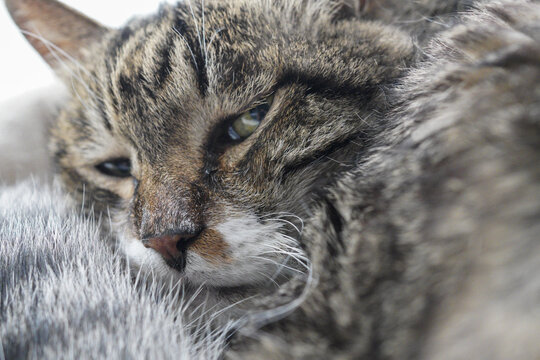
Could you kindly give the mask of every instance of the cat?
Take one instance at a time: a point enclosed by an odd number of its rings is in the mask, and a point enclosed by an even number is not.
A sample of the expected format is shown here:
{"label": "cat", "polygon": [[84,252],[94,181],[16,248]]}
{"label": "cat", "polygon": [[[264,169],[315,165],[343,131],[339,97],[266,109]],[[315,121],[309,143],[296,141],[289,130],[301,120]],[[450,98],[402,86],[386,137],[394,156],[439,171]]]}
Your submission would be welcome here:
{"label": "cat", "polygon": [[204,285],[217,301],[235,302],[238,294],[257,294],[297,272],[306,272],[307,261],[294,235],[309,212],[314,194],[333,182],[335,175],[349,167],[341,160],[351,161],[367,147],[386,100],[384,90],[400,73],[412,56],[412,43],[407,35],[394,28],[373,22],[361,22],[331,1],[230,1],[182,2],[174,6],[163,5],[156,16],[133,20],[120,30],[108,29],[53,0],[6,1],[9,11],[34,47],[71,87],[71,95],[52,130],[52,150],[58,171],[69,192],[81,202],[110,217],[120,246],[132,265],[164,279],[180,280],[196,288]]}
{"label": "cat", "polygon": [[[64,184],[83,205],[111,216],[112,226],[131,265],[161,277],[197,287],[202,284],[212,300],[228,304],[255,294],[248,306],[268,311],[253,313],[226,356],[246,358],[459,358],[463,355],[531,358],[540,353],[534,340],[537,280],[521,284],[523,269],[537,269],[538,192],[537,92],[538,42],[534,32],[540,11],[534,2],[494,2],[468,16],[454,17],[426,32],[420,24],[397,27],[356,18],[360,15],[388,22],[408,16],[410,7],[396,8],[394,15],[379,12],[375,1],[343,6],[330,2],[211,1],[164,6],[154,18],[135,20],[120,30],[109,30],[53,1],[6,1],[15,19],[45,59],[73,84],[73,99],[67,104],[53,131],[52,147]],[[452,2],[451,7],[426,6],[437,13],[452,12],[466,2]],[[503,316],[505,329],[487,326],[495,315]],[[48,23],[46,15],[62,16],[62,23]],[[495,275],[501,280],[493,286],[482,279]],[[416,56],[422,61],[408,72],[404,71]],[[432,44],[415,52],[413,41]],[[473,319],[463,337],[460,331],[466,319]],[[491,128],[494,117],[501,122]]]}
{"label": "cat", "polygon": [[455,0],[439,1],[431,0],[409,1],[406,2],[398,0],[347,0],[346,2],[355,12],[357,17],[374,20],[394,25],[407,32],[420,47],[425,46],[432,39],[434,35],[454,25],[459,18],[460,13],[473,9],[478,2],[474,0]]}

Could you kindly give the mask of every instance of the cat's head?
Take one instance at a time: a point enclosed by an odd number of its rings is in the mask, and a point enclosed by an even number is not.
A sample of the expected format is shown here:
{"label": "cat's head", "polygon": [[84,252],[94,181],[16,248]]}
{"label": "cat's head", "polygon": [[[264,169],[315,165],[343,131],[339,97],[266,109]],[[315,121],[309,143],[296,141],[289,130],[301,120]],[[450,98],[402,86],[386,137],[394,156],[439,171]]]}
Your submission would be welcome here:
{"label": "cat's head", "polygon": [[131,263],[164,276],[187,279],[192,284],[235,286],[265,282],[282,272],[293,271],[286,261],[302,255],[292,237],[301,226],[299,218],[308,215],[312,195],[333,180],[336,172],[350,166],[377,120],[376,112],[385,104],[383,86],[396,78],[411,51],[410,41],[398,31],[379,24],[348,18],[346,9],[328,1],[213,0],[180,2],[177,6],[163,6],[154,17],[133,20],[122,29],[109,29],[52,0],[6,0],[10,12],[31,43],[63,78],[72,94],[52,131],[52,150],[59,172],[68,189],[78,198],[111,218],[111,225]]}

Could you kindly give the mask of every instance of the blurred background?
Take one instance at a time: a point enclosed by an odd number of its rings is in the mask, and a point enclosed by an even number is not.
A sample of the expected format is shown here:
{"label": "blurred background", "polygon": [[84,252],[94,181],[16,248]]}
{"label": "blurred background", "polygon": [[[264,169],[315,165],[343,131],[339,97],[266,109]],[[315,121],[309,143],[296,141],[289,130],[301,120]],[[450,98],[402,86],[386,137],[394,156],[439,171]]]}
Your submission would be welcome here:
{"label": "blurred background", "polygon": [[[55,79],[53,73],[46,64],[18,31],[8,13],[2,0],[0,0],[0,42],[2,46],[2,56],[0,60],[0,103],[30,91],[48,86],[54,83]],[[177,2],[171,0],[167,1],[161,0],[63,0],[64,3],[80,11],[106,25],[116,28],[135,15],[143,15],[156,11],[160,3],[167,2]]]}

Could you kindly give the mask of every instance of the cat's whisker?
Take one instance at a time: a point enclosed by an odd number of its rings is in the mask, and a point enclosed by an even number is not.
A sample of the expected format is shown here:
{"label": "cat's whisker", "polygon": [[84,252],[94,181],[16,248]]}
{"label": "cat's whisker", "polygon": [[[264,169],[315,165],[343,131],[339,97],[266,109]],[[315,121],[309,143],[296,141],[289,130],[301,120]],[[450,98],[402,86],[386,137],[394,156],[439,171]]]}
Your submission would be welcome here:
{"label": "cat's whisker", "polygon": [[[90,77],[91,80],[99,84],[99,80],[79,62],[63,50],[42,36],[38,33],[31,32],[26,30],[22,30],[23,34],[33,37],[42,42],[49,52],[62,67],[63,68],[70,73],[72,89],[75,95],[87,112],[97,112],[97,109],[95,105],[90,105],[78,91],[74,82],[75,80],[84,87],[87,93],[89,98],[96,102],[102,100],[90,87],[83,78],[81,74],[81,70],[86,75]],[[66,61],[67,60],[75,66],[70,66]]]}
{"label": "cat's whisker", "polygon": [[363,117],[357,112],[354,113],[357,118],[359,119],[361,124],[362,124],[362,129],[361,127],[359,133],[367,134],[367,131],[363,130],[363,127],[370,129],[374,126],[368,121],[375,115],[375,111],[372,111],[367,115]]}
{"label": "cat's whisker", "polygon": [[281,265],[275,272],[272,277],[274,279],[278,277],[281,273],[282,272],[285,265],[285,264],[289,263],[289,259],[292,257],[289,255],[287,255],[283,260],[281,263]]}
{"label": "cat's whisker", "polygon": [[258,271],[257,273],[267,279],[276,287],[279,287],[279,285],[275,279],[275,276],[271,276],[261,271]]}
{"label": "cat's whisker", "polygon": [[278,246],[271,244],[265,244],[261,245],[264,246],[280,250],[284,249],[282,248],[287,248],[292,250],[290,251],[296,251],[300,254],[304,252],[299,248],[295,246],[289,245],[283,242],[280,242]]}
{"label": "cat's whisker", "polygon": [[220,28],[220,29],[215,30],[212,35],[208,44],[208,47],[211,47],[212,44],[215,39],[219,34],[221,32],[225,29],[224,28]]}
{"label": "cat's whisker", "polygon": [[260,218],[264,218],[272,216],[287,217],[292,217],[299,220],[303,225],[303,219],[297,215],[294,214],[289,212],[285,212],[281,211],[283,212],[277,212],[265,214],[260,216]]}
{"label": "cat's whisker", "polygon": [[[199,22],[198,22],[193,9],[191,1],[192,0],[188,0],[188,3],[193,21],[194,21],[198,40],[201,53],[201,56],[205,57],[204,56],[204,48],[203,41],[201,36],[201,32],[199,26]],[[202,11],[204,12],[204,8]]]}
{"label": "cat's whisker", "polygon": [[216,304],[209,308],[204,312],[200,314],[197,318],[190,322],[189,324],[193,324],[194,322],[199,320],[200,318],[204,318],[204,316],[210,313],[211,314],[210,319],[212,321],[218,318],[225,312],[236,306],[240,304],[248,301],[255,297],[255,295],[252,295],[232,303],[223,308],[218,310],[219,311],[211,312],[219,306],[219,304]]}
{"label": "cat's whisker", "polygon": [[318,281],[318,277],[314,273],[312,268],[310,265],[307,275],[304,288],[301,294],[290,302],[279,307],[268,310],[262,311],[258,313],[251,316],[252,321],[258,324],[262,327],[269,322],[278,320],[292,312],[304,302],[306,298],[313,288],[317,285]]}
{"label": "cat's whisker", "polygon": [[[200,303],[195,309],[190,310],[189,318],[192,319],[189,324],[191,326],[195,323],[201,322],[200,321],[204,316],[218,307],[218,304],[214,304],[214,305],[208,308],[208,293],[206,293],[205,298],[206,296],[206,301],[201,301],[201,305]],[[192,302],[199,296],[200,292],[199,293],[198,291],[196,296],[192,296],[191,299]],[[203,283],[199,288],[199,289],[203,289],[204,285]],[[200,313],[199,310],[202,306],[202,310]]]}
{"label": "cat's whisker", "polygon": [[276,244],[279,246],[287,247],[288,248],[297,250],[301,252],[302,251],[299,245],[299,241],[294,237],[281,233],[279,233],[278,241],[276,242],[271,242],[263,245],[273,246],[271,245]]}
{"label": "cat's whisker", "polygon": [[[276,213],[272,213],[259,216],[260,219],[264,219],[266,221],[274,221],[287,223],[295,228],[300,236],[302,232],[304,227],[304,223],[303,219],[296,215],[291,213],[285,212],[278,212]],[[283,218],[284,217],[289,217],[299,221],[300,223],[300,228],[290,221],[281,218]],[[273,218],[267,219],[268,217],[273,216],[277,216],[275,215],[279,216],[277,218]]]}
{"label": "cat's whisker", "polygon": [[288,258],[292,258],[296,260],[298,260],[298,258],[293,257],[294,253],[293,252],[289,252],[285,250],[277,248],[274,248],[273,251],[267,251],[259,252],[256,254],[261,255],[278,254],[282,254],[287,255]]}
{"label": "cat's whisker", "polygon": [[[262,252],[252,256],[257,256],[261,258],[263,258],[274,261],[274,262],[277,266],[278,264],[276,259],[282,258],[287,261],[281,261],[285,264],[293,265],[290,261],[290,259],[294,259],[297,264],[303,266],[304,268],[306,264],[304,264],[296,258],[295,258],[294,254],[292,254],[286,251],[276,250],[272,250],[274,251]],[[265,255],[274,255],[274,259],[270,259],[270,257],[268,256],[260,256],[264,254]],[[301,272],[298,268],[296,271]],[[281,263],[280,262],[279,267],[281,267]]]}
{"label": "cat's whisker", "polygon": [[297,231],[300,236],[302,232],[302,230],[295,225],[295,224],[290,221],[284,219],[278,218],[273,218],[271,219],[266,219],[266,221],[270,221],[279,222],[290,225],[292,227]]}
{"label": "cat's whisker", "polygon": [[266,252],[265,248],[269,249],[275,252],[285,253],[286,254],[292,256],[298,261],[302,261],[306,260],[306,256],[304,252],[298,247],[294,244],[288,245],[282,242],[276,245],[272,244],[261,244],[261,253]]}
{"label": "cat's whisker", "polygon": [[[287,252],[274,251],[269,254],[280,255],[287,255],[285,256],[289,259],[294,259],[298,265],[307,270],[309,266],[309,262],[307,261],[302,261],[291,254]],[[302,271],[298,270],[300,272],[304,272]]]}
{"label": "cat's whisker", "polygon": [[193,50],[190,45],[186,38],[174,27],[173,26],[173,31],[180,37],[190,52],[193,62],[194,65],[197,71],[199,71],[198,64],[195,57]]}
{"label": "cat's whisker", "polygon": [[269,245],[264,245],[264,247],[272,249],[272,251],[263,252],[259,252],[258,255],[264,254],[268,254],[285,255],[290,258],[294,259],[297,263],[303,267],[308,268],[310,261],[307,257],[303,252],[293,248],[290,250],[285,249]]}
{"label": "cat's whisker", "polygon": [[295,272],[299,274],[303,274],[305,273],[301,271],[292,267],[282,264],[272,259],[266,257],[254,255],[251,255],[247,257],[266,261],[270,262],[278,266],[279,267],[281,266],[282,268],[287,269],[293,272]]}
{"label": "cat's whisker", "polygon": [[[194,291],[196,292],[192,293],[190,299],[186,302],[184,302],[185,307],[187,308],[191,308],[191,305],[202,292],[204,285],[202,284]],[[193,312],[197,311],[197,310],[198,307],[191,311],[191,314],[193,314]]]}
{"label": "cat's whisker", "polygon": [[[201,302],[203,313],[206,313],[208,304],[209,296],[208,292],[206,292],[204,300],[202,301]],[[204,317],[203,316],[199,316],[197,321],[196,322],[195,328],[199,329],[201,328],[201,324],[203,320]],[[201,286],[201,287],[204,286],[204,282]],[[190,313],[193,315],[194,313],[195,312]],[[200,308],[200,306],[196,307],[199,308]]]}
{"label": "cat's whisker", "polygon": [[21,32],[25,35],[29,36],[38,40],[42,42],[55,58],[55,60],[62,61],[63,65],[65,62],[57,55],[59,54],[68,60],[78,68],[84,71],[86,75],[93,78],[97,81],[97,80],[82,64],[69,54],[59,47],[44,37],[38,32],[32,32],[27,30],[21,29]]}
{"label": "cat's whisker", "polygon": [[299,247],[298,246],[298,242],[293,239],[295,238],[286,238],[286,235],[280,234],[280,237],[284,238],[279,240],[283,240],[284,239],[288,242],[281,241],[276,245],[275,245],[271,243],[267,244],[263,244],[263,246],[265,246],[278,250],[284,250],[288,249],[292,252],[296,252],[299,254],[303,254],[303,250]]}
{"label": "cat's whisker", "polygon": [[[82,78],[79,71],[82,71],[94,81],[99,84],[99,80],[78,61],[62,49],[57,46],[53,43],[48,40],[40,34],[26,30],[21,30],[22,33],[26,35],[34,38],[42,42],[49,52],[62,67],[66,70],[77,80],[84,86],[90,95],[97,98],[97,95],[88,87],[86,83]],[[75,66],[73,67],[66,63],[66,59]],[[74,68],[79,72],[78,74],[76,74]]]}
{"label": "cat's whisker", "polygon": [[211,322],[217,319],[225,312],[243,303],[247,302],[252,299],[256,297],[256,295],[251,295],[253,296],[248,296],[232,303],[229,305],[221,309],[214,313],[211,313],[210,318],[209,317],[210,321]]}
{"label": "cat's whisker", "polygon": [[208,54],[206,40],[205,18],[205,1],[201,0],[201,7],[202,27],[202,43],[204,52],[205,66],[207,69],[208,67]]}
{"label": "cat's whisker", "polygon": [[337,160],[326,155],[326,158],[344,167],[350,167],[354,166],[354,163],[345,163]]}

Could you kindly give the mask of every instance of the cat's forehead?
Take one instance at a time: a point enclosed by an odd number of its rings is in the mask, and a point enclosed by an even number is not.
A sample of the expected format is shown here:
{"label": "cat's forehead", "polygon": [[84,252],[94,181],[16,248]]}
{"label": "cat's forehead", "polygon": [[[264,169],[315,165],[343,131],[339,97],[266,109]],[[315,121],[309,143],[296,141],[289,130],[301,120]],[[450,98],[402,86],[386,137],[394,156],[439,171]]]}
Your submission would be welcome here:
{"label": "cat's forehead", "polygon": [[107,120],[131,138],[140,139],[145,131],[151,130],[157,139],[170,137],[171,131],[186,132],[196,119],[208,120],[229,115],[268,92],[273,85],[273,74],[277,69],[278,53],[273,47],[272,36],[258,27],[269,21],[269,16],[256,13],[252,7],[228,4],[219,5],[211,2],[207,4],[185,2],[175,7],[164,6],[155,17],[143,20],[136,20],[114,34],[106,43],[97,76],[101,77],[100,83]]}
{"label": "cat's forehead", "polygon": [[[369,100],[379,84],[400,70],[394,65],[410,54],[410,42],[402,34],[378,24],[341,21],[334,21],[330,11],[321,11],[319,2],[248,0],[209,0],[205,1],[186,1],[174,6],[163,6],[156,16],[140,20],[134,20],[125,27],[110,34],[89,60],[92,76],[99,81],[89,80],[89,90],[85,86],[76,90],[74,100],[82,98],[79,111],[88,115],[88,108],[97,109],[92,116],[80,116],[88,119],[100,139],[103,128],[115,136],[119,134],[139,151],[155,154],[170,149],[170,145],[189,147],[195,136],[205,136],[220,120],[237,116],[253,107],[276,90],[293,86],[301,92],[320,94],[329,99],[354,98],[360,103]],[[84,101],[94,103],[87,107]]]}

